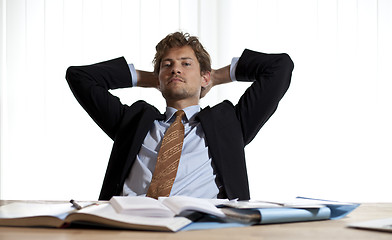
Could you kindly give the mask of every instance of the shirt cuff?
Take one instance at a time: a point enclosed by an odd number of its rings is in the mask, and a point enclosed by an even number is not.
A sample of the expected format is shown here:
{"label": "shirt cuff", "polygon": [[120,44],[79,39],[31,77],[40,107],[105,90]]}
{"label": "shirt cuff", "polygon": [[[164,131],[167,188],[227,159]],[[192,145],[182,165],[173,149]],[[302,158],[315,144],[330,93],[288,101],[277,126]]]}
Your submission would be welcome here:
{"label": "shirt cuff", "polygon": [[137,86],[137,75],[136,70],[133,64],[128,64],[128,66],[130,70],[132,81],[132,87]]}
{"label": "shirt cuff", "polygon": [[230,77],[233,82],[236,81],[237,81],[235,74],[236,68],[238,63],[239,57],[234,57],[232,60],[230,67]]}

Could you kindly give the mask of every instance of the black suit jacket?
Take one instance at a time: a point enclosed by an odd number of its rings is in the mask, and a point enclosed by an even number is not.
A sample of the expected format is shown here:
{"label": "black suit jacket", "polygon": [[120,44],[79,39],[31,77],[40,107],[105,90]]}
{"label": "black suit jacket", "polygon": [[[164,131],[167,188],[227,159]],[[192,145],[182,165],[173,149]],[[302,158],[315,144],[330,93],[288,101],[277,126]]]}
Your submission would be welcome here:
{"label": "black suit jacket", "polygon": [[[275,111],[279,102],[289,87],[293,67],[293,63],[287,54],[267,54],[245,50],[239,60],[235,74],[238,81],[253,82],[235,105],[228,101],[224,101],[216,106],[203,108],[197,117],[203,127],[218,179],[223,186],[225,195],[230,199],[238,198],[242,200],[250,199],[247,173],[245,159],[244,148],[255,136],[260,129]],[[128,175],[145,137],[156,119],[164,119],[163,115],[153,106],[143,101],[138,101],[130,106],[122,104],[118,98],[109,93],[108,89],[131,87],[131,75],[127,64],[124,58],[115,59],[87,66],[69,67],[67,71],[66,78],[77,100],[92,118],[114,141],[112,150],[99,198],[101,200],[106,200],[121,193],[124,182]]]}

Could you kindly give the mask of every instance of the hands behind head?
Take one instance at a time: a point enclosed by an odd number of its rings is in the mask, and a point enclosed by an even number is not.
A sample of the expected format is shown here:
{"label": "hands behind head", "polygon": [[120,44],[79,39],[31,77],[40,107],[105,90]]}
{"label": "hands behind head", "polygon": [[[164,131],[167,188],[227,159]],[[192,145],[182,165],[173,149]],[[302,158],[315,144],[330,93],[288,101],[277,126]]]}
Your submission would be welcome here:
{"label": "hands behind head", "polygon": [[[207,86],[201,88],[200,98],[203,98],[211,89],[213,87],[220,84],[231,82],[230,75],[229,76],[230,66],[227,66],[220,69],[215,70],[213,69],[210,74],[210,80]],[[151,72],[149,72],[137,70],[138,77],[138,81],[137,85],[141,87],[151,87],[155,88],[159,90],[159,83],[158,76],[155,75]]]}
{"label": "hands behind head", "polygon": [[153,72],[149,72],[140,70],[136,70],[137,76],[137,86],[142,87],[151,87],[159,89],[159,83],[158,76],[156,76]]}
{"label": "hands behind head", "polygon": [[207,86],[203,87],[201,87],[200,99],[204,97],[211,89],[213,86],[212,78],[211,80]]}

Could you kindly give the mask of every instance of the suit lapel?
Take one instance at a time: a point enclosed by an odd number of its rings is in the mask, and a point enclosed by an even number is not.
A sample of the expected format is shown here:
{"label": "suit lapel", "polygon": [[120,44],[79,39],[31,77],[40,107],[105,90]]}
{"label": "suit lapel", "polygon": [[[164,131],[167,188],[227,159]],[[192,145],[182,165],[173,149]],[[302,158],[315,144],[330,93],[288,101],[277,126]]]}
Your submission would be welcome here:
{"label": "suit lapel", "polygon": [[210,107],[209,106],[200,111],[202,112],[200,112],[195,119],[199,120],[203,128],[204,133],[209,147],[209,151],[210,151],[213,163],[216,167],[217,172],[218,171],[223,168],[221,168],[221,164],[222,154],[220,153],[220,149],[218,145],[219,141],[219,133],[217,132],[217,128],[215,127],[216,121],[214,121],[214,119],[212,115],[213,113]]}
{"label": "suit lapel", "polygon": [[138,126],[133,139],[132,138],[132,143],[129,147],[129,151],[127,159],[122,172],[121,181],[123,185],[123,183],[128,175],[131,168],[139,151],[148,132],[151,128],[152,125],[155,120],[162,120],[164,119],[164,115],[150,108],[148,108],[145,112],[144,114],[141,114],[141,118],[138,122]]}

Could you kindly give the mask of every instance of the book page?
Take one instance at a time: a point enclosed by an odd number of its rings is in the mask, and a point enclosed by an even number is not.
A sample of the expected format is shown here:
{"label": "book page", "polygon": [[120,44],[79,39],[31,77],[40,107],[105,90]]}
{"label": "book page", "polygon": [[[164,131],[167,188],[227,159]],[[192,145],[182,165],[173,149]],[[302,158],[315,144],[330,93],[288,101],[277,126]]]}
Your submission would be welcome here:
{"label": "book page", "polygon": [[110,203],[117,212],[120,213],[136,216],[160,217],[174,217],[175,214],[172,211],[159,201],[155,199],[147,197],[141,197],[119,196],[115,196],[111,198]]}
{"label": "book page", "polygon": [[0,225],[5,226],[35,226],[56,227],[61,227],[64,223],[64,219],[71,213],[77,210],[69,203],[57,203],[18,202],[9,204],[0,207]]}
{"label": "book page", "polygon": [[258,201],[252,200],[248,200],[250,201],[235,201],[224,203],[223,202],[222,206],[240,209],[249,209],[268,208],[281,208],[282,206],[281,204],[274,202]]}
{"label": "book page", "polygon": [[211,202],[207,199],[196,198],[184,196],[171,196],[173,197],[163,198],[161,199],[162,203],[169,208],[177,215],[186,210],[191,210],[209,214],[220,217],[225,217],[225,214],[219,209]]}
{"label": "book page", "polygon": [[56,217],[63,220],[69,213],[76,211],[76,209],[72,207],[72,204],[68,203],[37,203],[19,202],[8,204],[0,207],[0,218],[23,218],[28,217],[45,216],[49,216]]}
{"label": "book page", "polygon": [[189,219],[182,217],[164,217],[138,216],[125,213],[119,213],[112,207],[111,203],[104,203],[95,206],[89,207],[79,210],[79,211],[69,215],[66,219],[67,222],[80,221],[85,221],[93,223],[102,224],[109,226],[121,228],[134,229],[156,230],[173,231],[177,231],[191,223],[192,223]]}
{"label": "book page", "polygon": [[146,197],[138,197],[116,196],[111,198],[110,202],[114,208],[119,213],[124,213],[135,216],[165,217],[172,217],[178,215],[182,212],[186,210],[197,211],[209,214],[220,217],[225,217],[224,213],[219,209],[211,202],[207,199],[203,199],[184,196],[178,196],[159,198],[159,201],[155,199]]}

